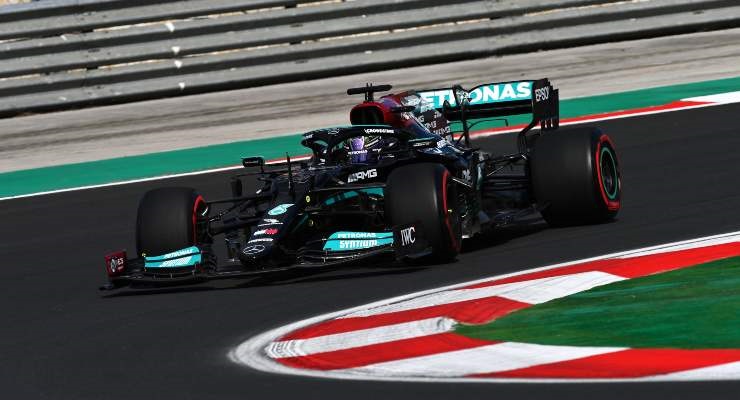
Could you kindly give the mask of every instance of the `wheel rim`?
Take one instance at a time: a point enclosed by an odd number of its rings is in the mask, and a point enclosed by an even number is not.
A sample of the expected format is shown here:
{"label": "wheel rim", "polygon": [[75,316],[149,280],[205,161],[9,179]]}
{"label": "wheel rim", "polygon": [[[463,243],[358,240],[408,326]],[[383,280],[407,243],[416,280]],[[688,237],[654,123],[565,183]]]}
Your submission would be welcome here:
{"label": "wheel rim", "polygon": [[619,193],[619,180],[615,158],[614,158],[613,154],[609,148],[605,146],[601,150],[599,167],[601,172],[601,183],[605,193],[609,200],[616,200]]}

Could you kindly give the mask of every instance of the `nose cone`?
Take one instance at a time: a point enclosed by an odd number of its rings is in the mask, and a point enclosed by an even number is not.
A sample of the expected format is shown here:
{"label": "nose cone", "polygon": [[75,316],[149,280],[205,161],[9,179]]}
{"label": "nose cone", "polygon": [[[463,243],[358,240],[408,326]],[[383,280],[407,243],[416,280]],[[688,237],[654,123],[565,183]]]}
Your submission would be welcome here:
{"label": "nose cone", "polygon": [[260,259],[264,258],[269,255],[272,245],[268,243],[258,242],[250,242],[245,245],[241,250],[238,255],[239,260],[246,265],[251,265],[256,263]]}

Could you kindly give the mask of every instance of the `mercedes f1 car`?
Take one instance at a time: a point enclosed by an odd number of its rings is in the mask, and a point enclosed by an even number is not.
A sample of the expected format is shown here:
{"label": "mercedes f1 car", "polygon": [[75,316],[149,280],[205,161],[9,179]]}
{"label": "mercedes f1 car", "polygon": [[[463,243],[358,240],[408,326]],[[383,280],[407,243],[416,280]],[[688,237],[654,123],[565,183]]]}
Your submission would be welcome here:
{"label": "mercedes f1 car", "polygon": [[[558,92],[547,79],[529,81],[489,83],[466,90],[461,87],[408,91],[375,98],[376,93],[391,90],[391,85],[367,86],[347,90],[348,95],[364,95],[364,101],[350,110],[351,125],[314,130],[303,135],[301,143],[312,153],[309,160],[266,163],[262,157],[247,157],[241,161],[247,171],[230,179],[232,198],[208,201],[192,188],[168,187],[148,191],[139,203],[136,227],[136,257],[129,258],[124,250],[107,255],[104,260],[109,282],[101,289],[112,289],[140,284],[166,284],[248,276],[287,269],[341,266],[372,258],[419,263],[441,263],[455,260],[464,239],[540,214],[548,224],[556,226],[605,222],[614,218],[620,208],[621,188],[619,162],[611,139],[595,127],[559,128]],[[478,120],[519,114],[532,114],[531,122],[516,135],[518,151],[512,154],[492,154],[470,146],[470,130]],[[226,257],[217,257],[214,246],[216,236],[223,236]],[[245,193],[245,183],[255,179],[260,184]]]}

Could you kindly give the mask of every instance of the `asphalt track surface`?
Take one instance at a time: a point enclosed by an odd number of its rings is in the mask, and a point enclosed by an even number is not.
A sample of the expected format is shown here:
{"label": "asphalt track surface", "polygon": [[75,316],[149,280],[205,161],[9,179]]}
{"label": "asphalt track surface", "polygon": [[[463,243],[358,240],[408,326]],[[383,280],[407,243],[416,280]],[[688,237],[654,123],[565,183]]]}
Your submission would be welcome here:
{"label": "asphalt track surface", "polygon": [[[342,381],[267,374],[229,362],[227,352],[245,339],[269,329],[307,317],[410,292],[553,263],[739,229],[740,176],[740,129],[736,123],[740,105],[728,105],[596,123],[615,140],[623,168],[624,196],[623,209],[617,221],[606,225],[544,230],[542,224],[500,232],[467,245],[457,263],[413,270],[398,266],[352,269],[253,282],[225,281],[182,289],[122,292],[105,298],[95,289],[103,281],[102,254],[121,247],[134,249],[134,225],[137,200],[147,189],[163,185],[185,185],[199,188],[206,197],[226,196],[228,174],[214,174],[51,195],[0,202],[0,258],[3,262],[0,341],[0,396],[7,399],[60,398],[166,398],[189,399],[306,398],[342,399],[527,398],[579,399],[734,398],[740,389],[740,382],[590,384],[469,384]],[[509,150],[514,146],[511,134],[477,141],[488,150]]]}

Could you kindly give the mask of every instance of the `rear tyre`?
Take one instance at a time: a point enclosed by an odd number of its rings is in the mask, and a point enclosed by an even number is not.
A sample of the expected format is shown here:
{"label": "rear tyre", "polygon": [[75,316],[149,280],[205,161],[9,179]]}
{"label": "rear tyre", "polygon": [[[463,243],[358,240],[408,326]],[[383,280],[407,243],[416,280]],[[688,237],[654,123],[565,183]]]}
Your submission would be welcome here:
{"label": "rear tyre", "polygon": [[203,198],[197,194],[195,190],[190,188],[175,187],[155,189],[146,193],[139,203],[136,231],[136,238],[138,255],[160,255],[198,244],[197,217],[206,211],[206,204]]}
{"label": "rear tyre", "polygon": [[531,156],[530,170],[535,197],[538,204],[545,207],[540,211],[544,219],[552,226],[563,226],[583,224],[602,223],[614,218],[621,207],[621,176],[618,160],[614,146],[609,137],[597,128],[591,127],[565,129],[540,136],[534,146]]}
{"label": "rear tyre", "polygon": [[457,197],[457,189],[449,171],[443,165],[430,163],[421,163],[401,167],[394,170],[388,178],[385,190],[385,212],[390,225],[415,224],[420,224],[426,238],[433,250],[431,255],[414,261],[426,263],[440,263],[449,262],[455,259],[460,250],[462,237],[462,232]]}

